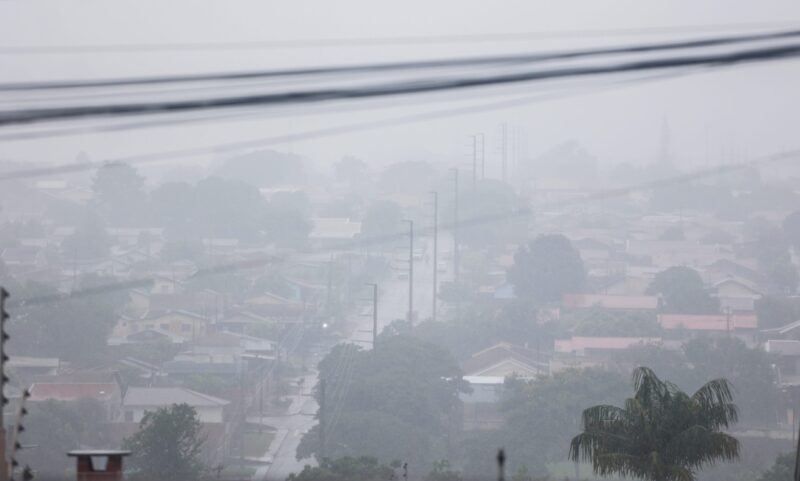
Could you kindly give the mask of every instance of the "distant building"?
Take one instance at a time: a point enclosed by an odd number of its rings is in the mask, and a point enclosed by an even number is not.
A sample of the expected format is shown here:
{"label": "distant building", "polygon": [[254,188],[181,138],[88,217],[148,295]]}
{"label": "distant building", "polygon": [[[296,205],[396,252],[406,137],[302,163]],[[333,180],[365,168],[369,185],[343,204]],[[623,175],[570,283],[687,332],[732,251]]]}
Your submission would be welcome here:
{"label": "distant building", "polygon": [[597,308],[620,311],[656,311],[659,306],[659,299],[655,296],[635,296],[613,295],[589,294],[565,294],[562,299],[562,309],[588,309]]}
{"label": "distant building", "polygon": [[225,421],[225,415],[224,410],[231,402],[181,387],[130,387],[125,394],[122,403],[122,417],[118,421],[139,423],[146,412],[168,407],[174,404],[186,404],[194,408],[197,412],[199,419],[202,423],[221,423]]}

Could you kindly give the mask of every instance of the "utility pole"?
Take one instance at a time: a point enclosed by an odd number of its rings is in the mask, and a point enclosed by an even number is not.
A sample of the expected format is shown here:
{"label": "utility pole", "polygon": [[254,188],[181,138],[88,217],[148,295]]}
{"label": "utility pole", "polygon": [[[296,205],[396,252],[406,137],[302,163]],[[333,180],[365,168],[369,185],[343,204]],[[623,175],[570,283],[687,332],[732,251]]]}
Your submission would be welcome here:
{"label": "utility pole", "polygon": [[472,138],[472,179],[473,195],[477,189],[477,164],[478,140],[479,134],[469,136]]}
{"label": "utility pole", "polygon": [[325,383],[325,379],[321,378],[319,382],[320,388],[319,413],[319,443],[320,441],[319,452],[320,455],[318,461],[321,462],[325,457],[325,451],[326,441],[325,436],[326,418],[325,413],[326,404]]}
{"label": "utility pole", "polygon": [[8,401],[4,394],[4,389],[8,379],[5,374],[5,365],[8,360],[8,357],[5,352],[5,344],[9,337],[5,330],[5,325],[9,318],[6,308],[6,300],[10,294],[2,287],[0,287],[0,481],[8,481],[9,477],[9,467],[7,461],[6,439],[7,439],[4,421],[3,411]]}
{"label": "utility pole", "polygon": [[373,311],[372,313],[373,317],[372,340],[372,347],[375,351],[377,344],[378,324],[377,320],[378,318],[377,314],[378,310],[378,285],[375,283],[367,283],[368,286],[372,286],[373,290]]}
{"label": "utility pole", "polygon": [[485,180],[485,134],[483,133],[478,133],[477,136],[479,136],[481,140],[480,144],[481,146],[481,178]]}
{"label": "utility pole", "polygon": [[433,196],[433,289],[432,312],[432,320],[436,321],[438,285],[437,281],[438,273],[438,192],[430,192]]}
{"label": "utility pole", "polygon": [[502,126],[501,143],[502,174],[502,179],[503,183],[507,183],[507,123],[503,122]]}
{"label": "utility pole", "polygon": [[408,315],[407,317],[411,326],[413,327],[413,264],[414,226],[414,221],[407,219],[403,221],[409,223],[409,280],[408,303]]}
{"label": "utility pole", "polygon": [[459,248],[458,233],[459,211],[459,190],[458,169],[454,167],[452,170],[454,174],[454,210],[453,214],[454,218],[453,223],[453,242],[454,246],[453,259],[454,283],[458,284],[459,272]]}

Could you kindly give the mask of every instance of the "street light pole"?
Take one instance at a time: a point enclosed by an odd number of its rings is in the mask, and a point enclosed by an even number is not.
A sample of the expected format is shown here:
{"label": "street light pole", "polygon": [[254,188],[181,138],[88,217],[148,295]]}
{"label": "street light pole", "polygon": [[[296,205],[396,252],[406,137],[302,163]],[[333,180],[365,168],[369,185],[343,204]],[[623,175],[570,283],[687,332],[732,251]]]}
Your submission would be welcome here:
{"label": "street light pole", "polygon": [[458,174],[459,172],[457,168],[452,169],[454,176],[454,198],[453,227],[452,231],[454,248],[453,259],[454,280],[454,284],[458,284],[459,272],[459,242],[458,237],[459,207],[459,178]]}
{"label": "street light pole", "polygon": [[432,320],[436,321],[437,302],[438,282],[437,284],[438,270],[438,192],[430,192],[433,196],[433,289],[432,312]]}
{"label": "street light pole", "polygon": [[372,341],[373,350],[375,350],[377,345],[377,339],[378,327],[377,318],[378,306],[378,285],[375,283],[367,283],[368,286],[372,286],[373,290],[373,318]]}
{"label": "street light pole", "polygon": [[403,220],[409,224],[409,282],[408,305],[408,319],[411,326],[413,326],[413,257],[414,235],[414,224],[413,220]]}

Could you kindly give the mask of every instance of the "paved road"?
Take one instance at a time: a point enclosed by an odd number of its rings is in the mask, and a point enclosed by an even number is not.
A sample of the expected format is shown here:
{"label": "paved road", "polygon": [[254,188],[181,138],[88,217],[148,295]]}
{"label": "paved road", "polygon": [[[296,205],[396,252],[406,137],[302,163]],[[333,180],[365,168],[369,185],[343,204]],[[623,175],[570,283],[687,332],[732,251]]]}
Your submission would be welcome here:
{"label": "paved road", "polygon": [[[299,461],[295,460],[295,453],[303,434],[311,429],[316,423],[314,416],[319,406],[310,394],[310,389],[317,384],[317,372],[314,370],[304,378],[305,393],[292,397],[292,404],[286,416],[264,417],[264,423],[275,428],[279,432],[269,454],[272,460],[268,468],[260,470],[258,474],[264,473],[264,479],[272,481],[284,480],[289,474],[301,471],[306,464],[315,465],[315,460],[310,458]],[[397,272],[379,285],[378,326],[379,333],[390,321],[405,318],[408,310],[408,279],[401,279]],[[433,295],[432,286],[433,271],[432,242],[427,242],[427,261],[423,258],[414,262],[414,307],[418,319],[425,319],[431,316]],[[364,315],[356,314],[349,320],[353,330],[344,342],[356,343],[366,348],[371,348],[372,336],[372,314]],[[322,353],[312,357],[308,365],[315,366],[333,345],[329,345]],[[439,282],[449,279],[451,268],[448,264],[447,273],[439,273]],[[440,245],[448,240],[440,240]]]}

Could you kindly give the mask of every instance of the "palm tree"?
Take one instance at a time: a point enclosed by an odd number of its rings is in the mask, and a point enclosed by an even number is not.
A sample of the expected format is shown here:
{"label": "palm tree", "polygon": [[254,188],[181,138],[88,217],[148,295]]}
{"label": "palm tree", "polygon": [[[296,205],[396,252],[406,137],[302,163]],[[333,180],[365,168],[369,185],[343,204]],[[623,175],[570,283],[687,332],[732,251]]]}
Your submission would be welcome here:
{"label": "palm tree", "polygon": [[734,437],[721,431],[737,421],[738,415],[728,381],[724,379],[711,380],[690,396],[673,384],[659,379],[651,369],[641,366],[633,371],[634,398],[627,399],[623,408],[601,404],[583,411],[583,432],[572,439],[569,456],[572,461],[591,461],[595,474],[605,476],[613,474],[652,481],[693,481],[697,470],[720,461],[733,460],[739,458],[739,443]]}

